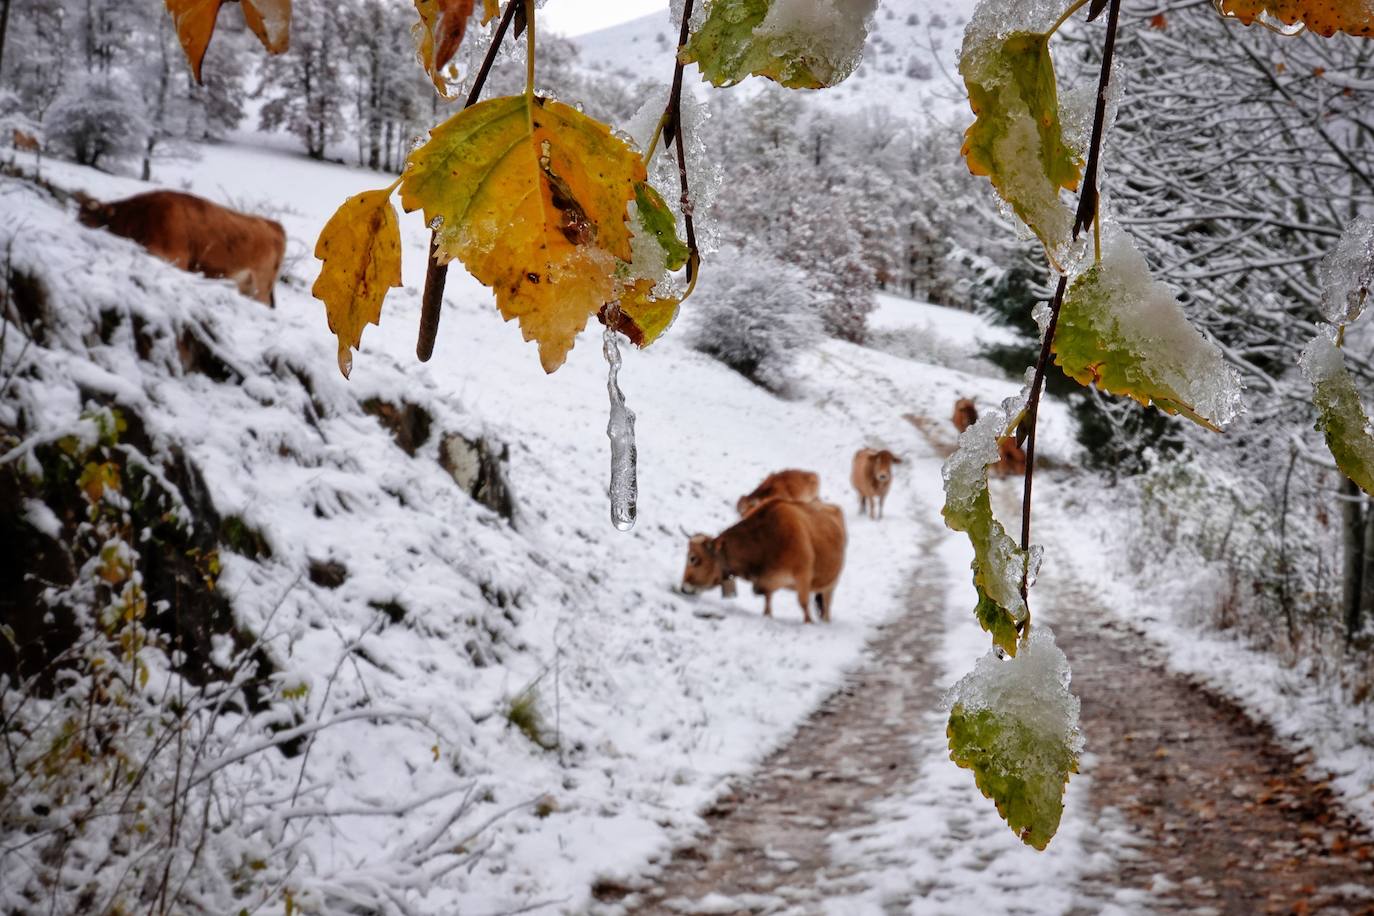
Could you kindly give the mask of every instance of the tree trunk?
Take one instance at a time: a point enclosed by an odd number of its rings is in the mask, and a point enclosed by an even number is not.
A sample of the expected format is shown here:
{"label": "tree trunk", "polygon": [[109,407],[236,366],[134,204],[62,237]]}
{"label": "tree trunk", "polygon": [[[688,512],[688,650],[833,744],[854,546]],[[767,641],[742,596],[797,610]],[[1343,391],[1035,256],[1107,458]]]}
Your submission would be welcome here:
{"label": "tree trunk", "polygon": [[1365,565],[1365,537],[1364,500],[1359,490],[1352,481],[1344,479],[1340,487],[1343,552],[1343,586],[1342,603],[1347,639],[1351,640],[1362,622],[1363,576]]}
{"label": "tree trunk", "polygon": [[1361,567],[1361,581],[1360,600],[1357,618],[1353,621],[1354,625],[1347,629],[1348,638],[1353,637],[1374,614],[1374,510],[1365,499],[1363,539],[1362,543],[1363,553]]}
{"label": "tree trunk", "polygon": [[11,0],[0,0],[0,75],[3,74],[4,51]]}

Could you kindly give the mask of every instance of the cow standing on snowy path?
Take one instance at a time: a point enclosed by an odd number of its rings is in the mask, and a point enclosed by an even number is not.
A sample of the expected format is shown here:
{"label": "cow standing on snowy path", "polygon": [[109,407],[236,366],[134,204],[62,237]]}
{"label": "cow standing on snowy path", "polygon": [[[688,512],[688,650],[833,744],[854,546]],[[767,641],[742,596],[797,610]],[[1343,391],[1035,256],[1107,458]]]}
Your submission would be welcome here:
{"label": "cow standing on snowy path", "polygon": [[777,498],[790,499],[806,502],[816,500],[819,495],[819,477],[815,472],[793,469],[788,469],[768,475],[757,488],[737,501],[737,510],[740,516],[747,515],[768,500]]}
{"label": "cow standing on snowy path", "polygon": [[893,476],[893,465],[901,463],[901,459],[888,450],[878,450],[863,447],[853,457],[851,481],[858,494],[861,514],[865,513],[875,520],[881,518],[886,497],[891,488]]}
{"label": "cow standing on snowy path", "polygon": [[735,576],[752,582],[755,593],[765,596],[764,616],[772,617],[771,594],[778,589],[795,589],[805,623],[811,623],[810,600],[815,595],[820,618],[830,622],[835,587],[843,568],[847,537],[842,510],[825,502],[774,499],[764,503],[715,538],[703,533],[691,536],[681,589],[689,594],[713,588]]}

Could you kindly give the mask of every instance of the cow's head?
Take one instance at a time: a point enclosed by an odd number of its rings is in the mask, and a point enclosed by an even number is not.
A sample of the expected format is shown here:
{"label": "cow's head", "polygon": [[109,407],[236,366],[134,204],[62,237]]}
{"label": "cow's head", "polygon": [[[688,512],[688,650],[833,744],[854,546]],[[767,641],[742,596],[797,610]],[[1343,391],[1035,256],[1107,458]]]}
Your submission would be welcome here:
{"label": "cow's head", "polygon": [[893,473],[892,468],[894,464],[900,464],[902,460],[890,451],[885,449],[875,453],[873,459],[873,475],[876,482],[883,483],[892,479]]}
{"label": "cow's head", "polygon": [[688,594],[692,594],[722,585],[725,578],[719,550],[714,539],[707,534],[696,534],[689,539],[687,558],[682,581],[682,591]]}
{"label": "cow's head", "polygon": [[93,198],[78,190],[72,194],[73,199],[78,205],[78,220],[82,225],[92,228],[102,228],[109,224],[112,214],[112,207]]}

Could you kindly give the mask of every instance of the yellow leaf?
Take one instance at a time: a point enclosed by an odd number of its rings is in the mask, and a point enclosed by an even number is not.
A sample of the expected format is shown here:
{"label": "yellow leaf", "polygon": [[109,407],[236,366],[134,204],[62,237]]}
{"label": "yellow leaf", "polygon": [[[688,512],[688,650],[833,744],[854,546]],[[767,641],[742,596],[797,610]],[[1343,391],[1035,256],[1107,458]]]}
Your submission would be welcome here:
{"label": "yellow leaf", "polygon": [[538,342],[541,363],[547,373],[561,366],[588,318],[613,298],[616,262],[631,260],[631,233],[625,216],[637,182],[647,180],[642,160],[606,126],[561,103],[531,96],[493,98],[465,110],[432,130],[429,142],[411,154],[401,187],[404,209],[423,209],[427,224],[437,227],[436,251],[441,262],[459,258],[475,278],[495,291],[498,308],[507,320],[518,319],[525,339]]}
{"label": "yellow leaf", "polygon": [[1079,163],[1064,141],[1059,115],[1056,82],[1047,34],[1018,32],[1005,37],[971,37],[966,40],[959,66],[976,120],[967,130],[961,151],[972,174],[989,178],[1001,197],[1041,240],[1052,263],[1057,266],[1065,262],[1074,214],[1060,199],[1060,189],[1076,190],[1080,180]]}
{"label": "yellow leaf", "polygon": [[1265,14],[1287,25],[1305,24],[1308,30],[1330,38],[1339,30],[1356,37],[1374,38],[1374,12],[1367,4],[1343,0],[1220,0],[1217,7],[1223,16],[1234,17],[1248,26]]}
{"label": "yellow leaf", "polygon": [[654,280],[640,278],[622,292],[617,308],[607,307],[601,311],[601,321],[624,335],[636,346],[642,349],[654,343],[672,323],[676,317],[681,300],[677,297],[657,298],[653,296]]}
{"label": "yellow leaf", "polygon": [[474,10],[475,0],[414,0],[420,21],[417,33],[420,39],[419,50],[421,61],[437,90],[444,98],[449,98],[448,85],[442,74],[444,68],[454,56],[462,42],[469,20]]}
{"label": "yellow leaf", "polygon": [[[202,82],[201,68],[203,60],[214,31],[219,11],[224,0],[165,0],[182,46],[197,82]],[[241,0],[245,21],[270,54],[280,54],[288,48],[291,10],[290,0]]]}
{"label": "yellow leaf", "polygon": [[379,324],[382,303],[389,289],[401,285],[401,262],[399,222],[390,200],[394,185],[385,189],[364,192],[346,200],[323,228],[314,255],[324,263],[311,293],[325,303],[330,330],[337,334],[339,368],[346,378],[351,372],[352,350],[360,346],[361,333],[368,323]]}
{"label": "yellow leaf", "polygon": [[486,25],[500,13],[498,0],[483,0],[483,13],[481,21],[481,25]]}

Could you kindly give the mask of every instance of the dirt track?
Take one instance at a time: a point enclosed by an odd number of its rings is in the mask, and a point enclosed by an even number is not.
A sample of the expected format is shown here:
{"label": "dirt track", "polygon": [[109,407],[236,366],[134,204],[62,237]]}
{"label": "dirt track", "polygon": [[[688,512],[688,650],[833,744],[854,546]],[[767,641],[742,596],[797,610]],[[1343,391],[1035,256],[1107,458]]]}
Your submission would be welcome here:
{"label": "dirt track", "polygon": [[[1115,912],[1280,913],[1374,913],[1374,842],[1335,802],[1328,787],[1309,779],[1304,763],[1230,703],[1167,671],[1138,636],[1113,623],[1084,592],[1041,590],[1044,605],[1067,609],[1054,624],[1060,643],[1073,662],[1075,691],[1082,700],[1082,727],[1093,756],[1088,805],[1096,815],[1109,808],[1137,840],[1107,871],[1083,876],[1071,894],[1074,904],[1057,909],[1017,906],[1019,912],[1097,912],[1116,902]],[[942,634],[930,624],[929,582],[914,581],[907,613],[881,629],[870,647],[869,661],[817,710],[792,739],[704,813],[706,829],[632,887],[606,883],[593,888],[597,909],[627,913],[819,913],[828,895],[870,879],[852,865],[832,861],[835,835],[872,829],[883,799],[902,798],[919,766],[910,738],[935,711],[944,685],[934,683],[932,660]],[[924,899],[934,876],[910,874],[908,892],[880,907],[885,912],[948,912],[948,908]]]}

